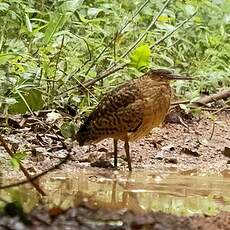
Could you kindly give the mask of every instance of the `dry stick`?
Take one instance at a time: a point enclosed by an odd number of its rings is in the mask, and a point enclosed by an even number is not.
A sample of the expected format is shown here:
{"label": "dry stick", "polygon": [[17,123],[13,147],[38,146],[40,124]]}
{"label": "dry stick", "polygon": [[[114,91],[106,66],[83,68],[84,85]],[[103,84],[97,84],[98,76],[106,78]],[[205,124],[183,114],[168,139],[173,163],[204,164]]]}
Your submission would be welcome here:
{"label": "dry stick", "polygon": [[214,115],[222,111],[229,111],[230,107],[230,106],[226,106],[224,107],[219,109],[212,113],[212,115]]}
{"label": "dry stick", "polygon": [[[199,106],[203,106],[211,102],[213,102],[217,101],[221,99],[225,99],[229,97],[230,97],[230,89],[225,89],[227,90],[224,90],[208,96],[202,97],[195,101],[186,100],[182,101],[172,102],[171,105],[186,104],[190,104],[188,103],[194,104]],[[221,108],[220,110],[224,109],[228,109],[228,107],[223,107],[225,108]]]}
{"label": "dry stick", "polygon": [[68,153],[66,157],[61,161],[57,164],[50,168],[42,172],[41,173],[29,178],[26,180],[21,181],[16,183],[11,184],[2,186],[0,186],[0,191],[1,189],[5,189],[9,188],[14,187],[28,183],[32,183],[32,185],[34,181],[39,178],[47,174],[47,173],[59,168],[62,164],[64,164],[69,160],[70,154]]}
{"label": "dry stick", "polygon": [[172,106],[182,104],[189,104],[190,102],[190,100],[183,100],[185,101],[180,101],[172,102],[171,104]]}
{"label": "dry stick", "polygon": [[[31,176],[19,161],[19,166],[24,175],[27,177],[28,181],[32,182],[31,183],[40,194],[44,196],[45,195],[46,195],[45,193],[34,180],[31,180]],[[10,156],[12,159],[14,156],[14,154],[10,149],[2,136],[0,134],[0,141],[2,146],[3,146]]]}
{"label": "dry stick", "polygon": [[214,94],[207,96],[201,98],[193,102],[193,104],[200,105],[205,105],[211,102],[214,102],[221,99],[225,99],[229,97],[230,97],[230,89],[226,89],[226,90],[221,91],[215,94]]}
{"label": "dry stick", "polygon": [[122,64],[113,69],[109,69],[103,74],[102,75],[95,78],[90,81],[89,81],[85,83],[84,84],[83,82],[84,88],[88,87],[92,85],[98,81],[103,79],[108,76],[124,68],[129,64],[125,63],[123,64]]}
{"label": "dry stick", "polygon": [[211,134],[209,138],[209,140],[211,140],[213,136],[215,128],[215,124],[216,124],[214,120],[212,126],[212,130]]}
{"label": "dry stick", "polygon": [[197,109],[198,108],[205,111],[215,111],[217,113],[221,111],[230,111],[230,107],[227,107],[229,106],[220,109],[214,108],[205,107],[197,106],[190,106],[189,108],[193,109]]}

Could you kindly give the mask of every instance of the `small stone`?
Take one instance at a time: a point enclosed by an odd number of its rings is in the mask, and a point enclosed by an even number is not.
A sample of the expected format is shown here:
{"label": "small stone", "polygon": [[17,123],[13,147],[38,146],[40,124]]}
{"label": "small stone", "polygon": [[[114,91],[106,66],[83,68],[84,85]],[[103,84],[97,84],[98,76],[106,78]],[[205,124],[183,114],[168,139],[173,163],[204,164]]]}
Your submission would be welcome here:
{"label": "small stone", "polygon": [[162,160],[164,157],[164,155],[162,151],[160,152],[155,155],[155,159],[160,160]]}
{"label": "small stone", "polygon": [[102,147],[96,151],[100,152],[104,152],[107,153],[108,151],[109,150],[103,147]]}
{"label": "small stone", "polygon": [[187,155],[191,155],[197,157],[201,156],[200,155],[196,150],[189,149],[185,147],[183,148],[182,148],[181,152],[187,154]]}
{"label": "small stone", "polygon": [[225,147],[222,153],[223,153],[223,155],[230,158],[230,147]]}
{"label": "small stone", "polygon": [[166,158],[165,161],[165,163],[168,163],[177,164],[178,162],[176,158]]}

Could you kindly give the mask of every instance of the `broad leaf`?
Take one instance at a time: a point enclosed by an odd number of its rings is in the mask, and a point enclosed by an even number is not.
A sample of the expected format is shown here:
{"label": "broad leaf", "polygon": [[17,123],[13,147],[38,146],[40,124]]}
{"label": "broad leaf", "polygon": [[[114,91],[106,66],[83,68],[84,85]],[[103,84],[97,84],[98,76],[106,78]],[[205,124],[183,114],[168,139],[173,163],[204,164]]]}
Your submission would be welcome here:
{"label": "broad leaf", "polygon": [[23,151],[19,152],[16,152],[13,157],[12,159],[11,157],[11,164],[13,167],[13,168],[18,170],[20,166],[21,161],[25,159],[27,157],[27,153]]}
{"label": "broad leaf", "polygon": [[74,123],[75,122],[70,121],[72,122],[67,122],[63,123],[60,129],[61,133],[65,138],[69,138],[73,136],[75,134],[76,126]]}
{"label": "broad leaf", "polygon": [[67,1],[62,4],[52,15],[49,23],[48,24],[44,37],[44,40],[43,40],[46,45],[50,42],[55,33],[59,31],[65,24],[68,20],[69,18],[77,9],[83,2],[83,0],[70,0],[72,1]]}
{"label": "broad leaf", "polygon": [[143,44],[145,45],[142,45],[137,48],[136,49],[130,57],[130,65],[141,71],[142,70],[146,69],[149,66],[150,62],[150,57],[151,53],[150,48],[147,44]]}
{"label": "broad leaf", "polygon": [[35,111],[41,109],[42,109],[43,105],[44,105],[44,101],[42,97],[42,93],[38,90],[34,89],[28,89],[30,90],[25,90],[22,92],[15,93],[13,96],[16,100],[16,103],[8,105],[9,109],[9,113],[15,114],[19,113],[23,114],[29,111]]}

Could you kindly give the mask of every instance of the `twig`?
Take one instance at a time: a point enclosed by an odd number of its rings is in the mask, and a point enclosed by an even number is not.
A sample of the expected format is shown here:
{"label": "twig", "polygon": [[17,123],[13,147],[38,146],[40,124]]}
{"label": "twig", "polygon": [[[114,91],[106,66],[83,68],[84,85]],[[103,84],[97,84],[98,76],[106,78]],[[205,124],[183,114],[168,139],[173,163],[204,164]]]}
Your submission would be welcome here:
{"label": "twig", "polygon": [[125,68],[125,67],[129,64],[126,63],[122,64],[113,69],[110,69],[105,72],[101,75],[100,75],[97,77],[83,84],[84,86],[84,88],[91,86],[97,82],[97,81],[101,80],[110,75],[120,70]]}
{"label": "twig", "polygon": [[179,101],[173,102],[172,101],[171,106],[182,104],[189,104],[190,102],[190,100],[183,100],[185,101]]}
{"label": "twig", "polygon": [[[60,49],[57,55],[57,59],[55,65],[54,78],[56,78],[57,68],[58,70],[58,65],[61,53],[62,50],[64,45],[64,35],[63,35],[61,43]],[[54,88],[54,85],[53,86]]]}
{"label": "twig", "polygon": [[166,34],[164,35],[166,36],[164,36],[153,44],[150,48],[152,49],[156,46],[158,45],[169,37],[175,32],[179,29],[185,24],[192,18],[194,17],[197,12],[196,12],[193,14],[188,18],[182,22],[173,30]]}
{"label": "twig", "polygon": [[189,108],[193,109],[197,109],[198,108],[205,111],[217,111],[215,112],[224,111],[230,111],[230,107],[225,107],[220,109],[222,110],[215,108],[204,107],[196,106],[190,106]]}
{"label": "twig", "polygon": [[214,115],[222,111],[228,111],[228,108],[230,111],[230,106],[225,106],[227,107],[223,107],[212,113],[212,115]]}
{"label": "twig", "polygon": [[154,26],[156,22],[163,12],[171,0],[167,0],[165,4],[163,6],[160,11],[154,19],[154,16],[151,22],[147,28],[144,32],[135,42],[120,58],[120,60],[127,56],[140,42],[145,36],[150,29]]}
{"label": "twig", "polygon": [[213,136],[215,128],[215,124],[216,124],[214,119],[212,126],[212,130],[211,134],[209,138],[209,140],[211,140]]}
{"label": "twig", "polygon": [[14,187],[28,183],[32,183],[37,179],[54,170],[59,168],[62,164],[64,164],[69,160],[70,154],[68,153],[66,157],[61,161],[57,164],[50,168],[35,176],[31,177],[26,180],[21,181],[16,183],[2,186],[0,186],[0,191],[1,189],[5,189],[9,188]]}
{"label": "twig", "polygon": [[[26,176],[27,180],[31,182],[31,183],[35,188],[41,195],[46,195],[45,193],[34,180],[31,180],[31,177],[27,170],[23,167],[23,166],[19,161],[19,166],[21,170],[24,174]],[[3,146],[10,156],[12,159],[14,156],[14,154],[10,149],[2,136],[0,134],[0,141],[2,146]]]}

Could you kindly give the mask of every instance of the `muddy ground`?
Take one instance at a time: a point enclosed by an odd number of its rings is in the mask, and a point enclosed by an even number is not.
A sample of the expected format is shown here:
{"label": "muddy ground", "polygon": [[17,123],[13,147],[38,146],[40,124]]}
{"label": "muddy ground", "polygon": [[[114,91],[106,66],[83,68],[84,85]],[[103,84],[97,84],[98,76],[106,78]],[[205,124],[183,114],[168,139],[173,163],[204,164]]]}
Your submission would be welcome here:
{"label": "muddy ground", "polygon": [[136,214],[131,211],[121,210],[112,213],[111,210],[103,209],[95,209],[82,205],[76,208],[72,208],[66,211],[56,210],[46,210],[38,208],[22,219],[25,221],[18,221],[18,217],[11,218],[7,217],[2,217],[0,220],[0,229],[23,229],[27,230],[32,229],[38,230],[47,229],[57,230],[62,229],[68,229],[97,230],[97,229],[104,230],[128,230],[132,229],[137,230],[141,229],[144,230],[207,230],[230,230],[230,214],[226,212],[223,212],[215,216],[210,217],[206,216],[180,217],[169,214],[165,214],[160,212],[144,214]]}
{"label": "muddy ground", "polygon": [[[145,138],[130,144],[133,169],[145,169],[157,171],[172,168],[184,171],[188,170],[209,173],[220,173],[230,169],[230,113],[224,112],[216,116],[210,116],[210,113],[203,113],[201,118],[184,119],[182,123],[173,123],[175,120],[169,117],[167,122],[160,128],[155,129]],[[138,215],[128,210],[113,211],[101,209],[95,209],[85,206],[79,206],[74,209],[70,209],[62,213],[55,214],[55,218],[50,214],[50,210],[42,211],[38,208],[34,210],[32,214],[26,217],[32,222],[33,229],[44,229],[48,228],[55,229],[73,229],[210,229],[230,229],[230,213],[223,212],[213,217],[204,216],[182,217],[177,217],[172,215],[160,213],[151,213],[143,215]],[[58,163],[69,152],[72,158],[58,170],[74,170],[77,168],[89,168],[94,167],[109,168],[113,168],[113,151],[112,140],[105,140],[96,145],[79,147],[77,143],[67,140],[67,150],[60,141],[61,137],[57,138],[52,129],[46,124],[39,119],[30,121],[24,128],[15,127],[10,130],[3,128],[4,138],[10,147],[19,150],[25,150],[29,153],[29,157],[24,161],[24,165],[31,174],[34,175],[47,169]],[[5,216],[0,218],[0,229],[26,229],[24,224],[17,219],[20,217],[7,217]],[[118,170],[127,170],[127,164],[123,147],[123,143],[119,143]],[[2,164],[5,168],[2,175],[8,177],[19,174],[12,169],[9,173],[9,168],[7,164]],[[8,161],[9,157],[1,148],[1,162],[4,163]],[[27,229],[31,229],[29,225]]]}
{"label": "muddy ground", "polygon": [[[219,116],[217,116],[215,121],[209,118],[209,114],[205,113],[201,119],[198,118],[190,120],[186,120],[184,125],[176,123],[166,123],[160,128],[156,128],[147,136],[145,138],[130,144],[133,168],[147,168],[156,170],[171,167],[181,170],[192,170],[192,169],[205,172],[219,172],[230,168],[230,156],[229,152],[230,142],[230,114],[224,113]],[[113,144],[112,140],[105,140],[96,145],[88,147],[89,146],[80,147],[76,145],[74,146],[75,158],[81,163],[77,165],[88,165],[87,162],[94,166],[105,167],[112,167],[113,161],[112,157],[113,151]],[[127,163],[124,161],[125,157],[123,143],[120,143],[119,148],[119,169],[127,169]]]}

